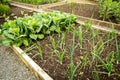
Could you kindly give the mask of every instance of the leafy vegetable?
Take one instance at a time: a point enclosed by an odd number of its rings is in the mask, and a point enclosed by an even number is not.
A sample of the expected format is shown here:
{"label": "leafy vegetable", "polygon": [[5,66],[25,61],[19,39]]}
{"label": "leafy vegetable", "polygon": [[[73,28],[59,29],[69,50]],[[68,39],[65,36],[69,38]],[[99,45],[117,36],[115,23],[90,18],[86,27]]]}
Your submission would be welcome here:
{"label": "leafy vegetable", "polygon": [[[45,36],[54,33],[52,32],[60,33],[62,29],[66,29],[66,27],[70,26],[68,25],[74,24],[76,22],[76,18],[73,14],[69,14],[62,12],[44,12],[40,13],[36,13],[32,16],[26,16],[23,18],[18,18],[15,20],[9,20],[5,23],[2,26],[2,30],[0,32],[4,37],[6,40],[3,39],[1,42],[3,45],[3,43],[6,44],[4,43],[11,45],[15,45],[19,46],[23,45],[27,46],[31,44],[33,44],[31,43],[35,40],[41,39],[40,40],[44,38]],[[5,42],[7,39],[7,43]]]}
{"label": "leafy vegetable", "polygon": [[99,14],[100,12],[100,17],[104,19],[102,20],[111,20],[112,21],[113,20],[115,22],[120,22],[120,2],[115,1],[111,0],[106,0],[101,4]]}

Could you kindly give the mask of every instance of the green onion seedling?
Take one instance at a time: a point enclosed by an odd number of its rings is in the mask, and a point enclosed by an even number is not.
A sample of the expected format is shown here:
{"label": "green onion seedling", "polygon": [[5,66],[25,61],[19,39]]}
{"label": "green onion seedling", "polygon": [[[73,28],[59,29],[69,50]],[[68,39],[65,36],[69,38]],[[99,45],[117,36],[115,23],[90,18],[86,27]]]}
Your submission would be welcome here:
{"label": "green onion seedling", "polygon": [[63,45],[65,41],[66,37],[66,35],[67,34],[63,33],[61,38],[59,42],[60,46],[61,50],[62,49],[64,45]]}
{"label": "green onion seedling", "polygon": [[93,79],[96,80],[100,80],[99,75],[99,73],[95,70],[97,69],[94,69],[93,74]]}
{"label": "green onion seedling", "polygon": [[50,41],[54,51],[57,50],[58,45],[55,39],[51,36],[50,37]]}
{"label": "green onion seedling", "polygon": [[37,42],[37,46],[36,44],[39,54],[41,59],[43,59],[43,52],[41,47]]}
{"label": "green onion seedling", "polygon": [[[99,55],[95,54],[94,54],[100,61],[105,69],[107,69],[108,73],[107,71],[108,76],[110,76],[112,71],[113,71],[113,66],[114,56],[114,52],[112,52],[112,58],[108,61],[105,63],[105,62]],[[111,54],[110,52],[109,54]]]}
{"label": "green onion seedling", "polygon": [[60,62],[60,64],[62,64],[64,56],[66,52],[66,50],[64,49],[62,49],[62,52],[56,51],[56,54]]}
{"label": "green onion seedling", "polygon": [[82,39],[83,41],[82,32],[82,26],[79,26],[78,34],[79,40],[79,44],[81,48],[82,46]]}
{"label": "green onion seedling", "polygon": [[93,62],[96,56],[94,55],[97,55],[103,52],[104,48],[104,42],[101,40],[98,42],[97,43],[94,47],[93,45],[93,49],[92,54],[93,58],[92,62]]}
{"label": "green onion seedling", "polygon": [[115,39],[116,41],[116,55],[117,65],[119,63],[120,59],[120,45],[117,40],[117,38]]}
{"label": "green onion seedling", "polygon": [[85,33],[86,32],[91,29],[92,25],[92,24],[86,21],[84,23],[86,29]]}
{"label": "green onion seedling", "polygon": [[70,53],[71,57],[70,58],[69,71],[69,80],[73,80],[75,75],[75,73],[80,65],[82,63],[78,63],[76,67],[74,64],[73,59],[74,50],[74,46],[73,43],[70,47]]}

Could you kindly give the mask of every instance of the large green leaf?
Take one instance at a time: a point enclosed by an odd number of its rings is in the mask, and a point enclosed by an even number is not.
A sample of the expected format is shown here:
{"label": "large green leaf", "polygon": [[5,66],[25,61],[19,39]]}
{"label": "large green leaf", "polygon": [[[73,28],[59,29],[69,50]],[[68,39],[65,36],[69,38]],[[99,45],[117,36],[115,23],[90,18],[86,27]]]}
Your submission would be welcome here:
{"label": "large green leaf", "polygon": [[13,35],[7,32],[9,31],[5,30],[3,33],[4,36],[10,39],[15,40],[15,39],[14,35]]}
{"label": "large green leaf", "polygon": [[[14,45],[14,44],[19,46],[23,45],[27,46],[32,43],[32,40],[43,39],[44,37],[45,36],[50,34],[55,31],[55,32],[60,33],[62,29],[63,28],[67,27],[69,25],[74,24],[72,23],[76,21],[76,20],[75,16],[62,12],[43,12],[39,13],[35,13],[33,16],[26,16],[22,18],[16,18],[16,20],[7,20],[9,21],[3,24],[5,25],[2,25],[2,30],[0,32],[6,39],[13,41],[12,45]],[[5,41],[7,42],[3,42],[6,43],[10,41]]]}
{"label": "large green leaf", "polygon": [[43,39],[44,37],[44,35],[43,34],[39,34],[37,35],[38,39]]}
{"label": "large green leaf", "polygon": [[26,46],[30,45],[29,44],[27,39],[23,39],[23,44]]}
{"label": "large green leaf", "polygon": [[0,45],[1,44],[5,46],[10,46],[12,44],[12,40],[8,39],[2,39],[4,40],[0,41]]}
{"label": "large green leaf", "polygon": [[56,30],[54,30],[58,33],[62,32],[61,31],[60,27],[56,27]]}
{"label": "large green leaf", "polygon": [[54,25],[53,25],[50,27],[50,31],[55,31],[56,30],[56,26]]}
{"label": "large green leaf", "polygon": [[37,35],[35,34],[30,34],[30,38],[36,40],[37,39]]}

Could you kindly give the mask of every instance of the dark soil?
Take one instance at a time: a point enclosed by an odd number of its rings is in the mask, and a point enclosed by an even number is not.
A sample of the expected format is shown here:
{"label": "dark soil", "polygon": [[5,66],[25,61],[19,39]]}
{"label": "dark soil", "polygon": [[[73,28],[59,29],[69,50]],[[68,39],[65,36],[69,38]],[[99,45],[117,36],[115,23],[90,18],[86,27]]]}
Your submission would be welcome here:
{"label": "dark soil", "polygon": [[95,5],[88,4],[76,3],[67,3],[69,4],[64,4],[59,6],[51,7],[50,9],[61,11],[67,12],[68,13],[72,13],[79,16],[87,17],[97,19],[99,19],[99,11],[98,13],[99,9],[99,6]]}
{"label": "dark soil", "polygon": [[4,17],[1,17],[0,20],[0,24],[2,24],[6,21],[5,18],[9,17],[10,20],[16,19],[14,18],[15,16],[19,17],[23,17],[26,13],[28,15],[32,15],[33,11],[27,10],[28,9],[19,8],[15,6],[10,6],[11,10],[9,14]]}
{"label": "dark soil", "polygon": [[[73,58],[75,66],[79,63],[81,63],[81,64],[77,70],[77,71],[74,77],[74,80],[96,80],[97,75],[96,75],[95,71],[102,72],[107,72],[106,68],[102,66],[99,66],[102,64],[98,58],[96,57],[94,61],[92,62],[93,58],[92,60],[93,54],[92,56],[93,48],[93,39],[94,41],[94,45],[97,45],[97,43],[101,40],[103,40],[103,42],[107,41],[107,37],[108,33],[101,31],[93,29],[86,31],[85,27],[82,28],[83,32],[83,45],[81,49],[78,45],[76,48],[74,52],[74,54]],[[65,41],[62,45],[63,48],[67,50],[66,51],[63,61],[63,62],[61,65],[56,54],[53,49],[52,44],[51,46],[50,36],[44,37],[46,38],[38,42],[42,49],[44,56],[43,54],[43,59],[41,59],[38,53],[38,51],[37,49],[33,50],[29,53],[27,54],[41,67],[55,80],[68,80],[69,73],[70,55],[70,48],[73,38],[72,40],[73,36],[72,32],[74,31],[68,32],[64,32],[64,31],[61,33],[66,33],[66,37]],[[120,68],[119,70],[120,64],[119,62],[117,65],[116,60],[113,63],[113,70],[111,74],[111,76],[107,76],[109,75],[107,74],[98,73],[100,80],[119,80],[120,78],[119,73],[120,75]],[[113,50],[116,54],[116,44],[115,39],[113,39],[108,42],[108,43],[104,45],[104,49],[99,55],[101,58],[102,59],[106,62],[107,56],[112,54],[111,53]],[[58,35],[59,34],[55,34],[51,35],[55,40],[57,43],[58,45],[62,34]],[[93,30],[98,31],[97,35],[93,38],[92,39],[92,34]],[[78,41],[78,37],[76,35],[75,41],[75,45],[77,45]],[[120,36],[117,36],[117,39],[119,45],[120,43]],[[56,49],[61,52],[61,48],[59,47]],[[86,63],[85,65],[85,56],[87,56]],[[102,44],[100,43],[98,45],[99,46]],[[115,54],[114,54],[115,57],[117,55]],[[111,60],[111,55],[110,58]]]}

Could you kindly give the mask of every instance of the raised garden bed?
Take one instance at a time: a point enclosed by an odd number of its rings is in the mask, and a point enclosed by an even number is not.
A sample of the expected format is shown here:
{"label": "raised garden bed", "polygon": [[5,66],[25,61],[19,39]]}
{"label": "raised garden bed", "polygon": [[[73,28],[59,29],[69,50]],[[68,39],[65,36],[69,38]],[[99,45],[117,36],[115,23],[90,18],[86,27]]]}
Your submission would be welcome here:
{"label": "raised garden bed", "polygon": [[69,13],[75,14],[76,15],[90,18],[99,19],[99,11],[98,13],[99,9],[99,6],[97,5],[91,4],[77,3],[69,3],[65,4],[59,5],[57,7],[57,5],[53,7],[49,8],[54,10],[63,11]]}
{"label": "raised garden bed", "polygon": [[[55,34],[48,36],[43,40],[38,41],[37,40],[36,45],[38,44],[41,48],[43,53],[42,60],[37,49],[34,49],[27,53],[38,65],[42,67],[42,69],[48,73],[54,80],[67,80],[71,77],[70,74],[70,70],[69,72],[70,66],[69,68],[71,61],[71,55],[72,53],[73,54],[72,58],[73,57],[74,66],[80,65],[77,69],[77,70],[74,76],[74,80],[76,80],[83,79],[83,80],[87,79],[91,80],[95,79],[95,80],[99,78],[101,80],[107,80],[105,79],[113,80],[113,79],[117,80],[119,79],[120,69],[119,70],[120,65],[118,62],[117,64],[117,59],[115,59],[115,56],[120,58],[119,53],[115,52],[117,51],[116,43],[116,39],[118,41],[117,45],[120,45],[120,37],[118,34],[116,38],[112,39],[107,39],[109,35],[109,33],[93,29],[92,29],[87,32],[86,33],[86,28],[82,27],[82,33],[83,37],[82,48],[79,44],[78,46],[79,41],[78,36],[74,36],[73,35],[74,30],[70,32],[64,32],[63,30],[62,34],[58,35],[59,34]],[[58,56],[60,53],[60,55],[64,54],[64,57],[62,63],[59,60]],[[62,44],[60,42],[63,38],[65,34],[65,39]],[[111,68],[110,74],[110,76],[107,68]],[[58,48],[54,49],[54,47],[56,44]],[[95,31],[95,36],[93,39],[94,32],[92,31]],[[25,46],[21,49],[25,50]],[[103,64],[102,60],[104,61],[105,65]],[[72,46],[73,44],[71,43],[74,43],[74,46]],[[72,52],[71,50],[74,50],[73,53]],[[75,39],[74,41],[73,36]],[[75,69],[75,68],[76,67],[72,68]],[[120,46],[119,49],[120,51]],[[65,49],[65,54],[64,52]],[[112,60],[112,65],[111,63]],[[107,67],[104,66],[106,65]],[[77,31],[76,29],[75,31]],[[77,27],[76,28],[77,30]],[[77,48],[74,48],[75,47]]]}
{"label": "raised garden bed", "polygon": [[33,61],[27,54],[22,54],[25,52],[23,50],[18,47],[14,46],[10,47],[12,48],[19,58],[21,58],[21,60],[28,66],[26,67],[30,67],[29,68],[33,73],[34,71],[34,73],[38,80],[53,80],[46,72]]}
{"label": "raised garden bed", "polygon": [[46,6],[48,7],[44,9],[50,11],[55,11],[53,10],[58,11],[63,11],[68,13],[72,13],[76,15],[77,15],[78,19],[84,22],[85,21],[89,21],[96,25],[99,25],[103,27],[112,28],[114,25],[114,28],[120,31],[120,24],[112,23],[114,22],[104,21],[100,18],[99,17],[99,6],[95,4],[81,3],[63,3],[61,4],[54,5],[48,6]]}
{"label": "raised garden bed", "polygon": [[[120,64],[120,41],[120,35],[115,34],[115,32],[113,29],[112,32],[107,32],[99,30],[92,28],[90,23],[86,22],[84,26],[76,23],[77,24],[73,25],[66,30],[64,29],[61,30],[63,31],[59,34],[55,33],[45,36],[46,37],[42,40],[38,40],[33,42],[36,43],[32,45],[29,48],[24,46],[21,47],[26,53],[28,55],[40,66],[42,67],[44,71],[45,71],[55,80],[68,80],[68,79],[72,80],[73,75],[71,71],[76,70],[74,77],[74,80],[85,79],[91,80],[95,79],[95,80],[100,78],[102,80],[107,80],[105,79],[113,80],[117,80],[120,78],[119,73],[120,75],[120,68],[119,70]],[[16,50],[21,51],[19,55],[24,54],[20,49],[16,48]],[[60,54],[62,58],[62,53],[63,55],[63,59],[61,62]],[[39,46],[39,48],[35,48],[37,44]],[[40,53],[44,54],[41,57]],[[78,66],[75,70],[75,68],[78,64]],[[46,78],[46,80],[50,80],[48,79]],[[26,61],[29,62],[29,61],[30,60]],[[70,74],[71,72],[71,76]]]}

